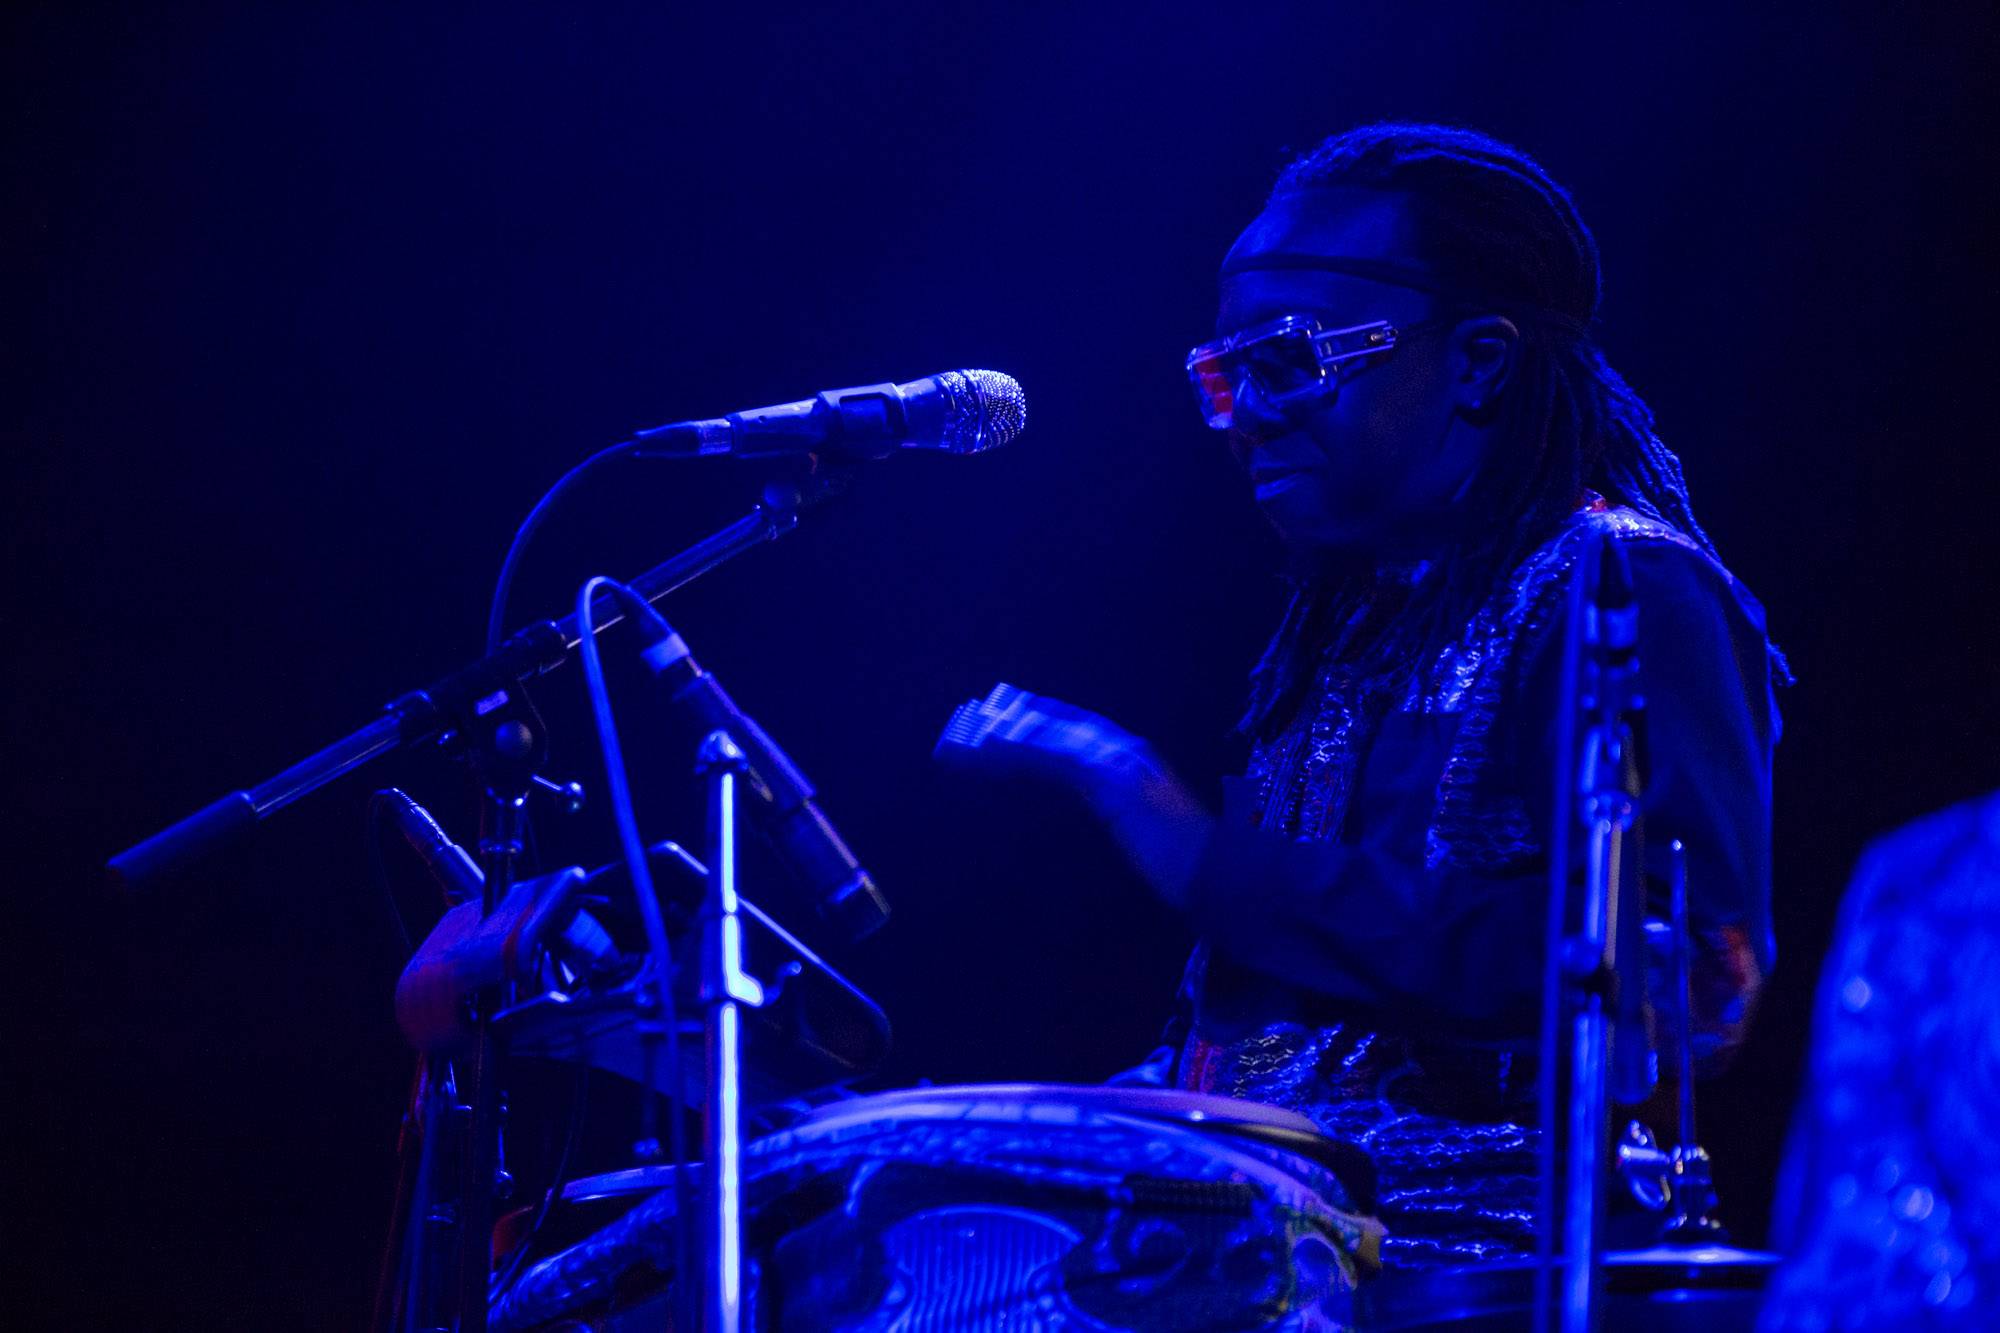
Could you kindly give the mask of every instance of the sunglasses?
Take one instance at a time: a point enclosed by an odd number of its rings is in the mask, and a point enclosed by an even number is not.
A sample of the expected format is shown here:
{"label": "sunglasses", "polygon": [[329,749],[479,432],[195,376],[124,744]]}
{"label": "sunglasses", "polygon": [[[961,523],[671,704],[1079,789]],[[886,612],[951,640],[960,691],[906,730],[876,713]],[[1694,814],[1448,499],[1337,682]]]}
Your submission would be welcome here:
{"label": "sunglasses", "polygon": [[1232,428],[1236,398],[1246,381],[1254,386],[1262,401],[1282,411],[1334,390],[1345,365],[1392,350],[1400,338],[1420,326],[1407,324],[1401,331],[1386,320],[1329,330],[1311,316],[1285,316],[1197,347],[1188,354],[1186,368],[1204,418],[1211,429],[1226,430]]}

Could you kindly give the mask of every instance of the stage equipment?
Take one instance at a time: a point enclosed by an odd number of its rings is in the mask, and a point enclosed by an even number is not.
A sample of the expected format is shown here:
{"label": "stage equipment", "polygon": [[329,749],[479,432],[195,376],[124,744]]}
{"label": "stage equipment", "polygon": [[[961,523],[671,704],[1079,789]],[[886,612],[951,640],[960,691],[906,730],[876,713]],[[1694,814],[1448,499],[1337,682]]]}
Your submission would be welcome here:
{"label": "stage equipment", "polygon": [[[1668,845],[1671,859],[1671,919],[1668,930],[1677,1068],[1677,1143],[1671,1153],[1666,1216],[1660,1238],[1667,1245],[1710,1246],[1725,1244],[1729,1235],[1715,1214],[1718,1202],[1713,1183],[1711,1159],[1699,1143],[1696,1124],[1692,1002],[1692,928],[1689,920],[1685,847],[1678,839]],[[1648,923],[1649,933],[1658,923]]]}
{"label": "stage equipment", "polygon": [[[578,797],[538,772],[547,754],[547,735],[523,685],[582,651],[647,948],[629,983],[643,1076],[650,1073],[654,1043],[677,1044],[672,953],[617,753],[594,636],[630,615],[664,628],[649,604],[727,560],[795,528],[801,510],[844,489],[853,463],[907,446],[971,453],[1009,441],[1026,421],[1020,386],[1002,374],[978,371],[825,394],[816,400],[649,432],[573,468],[556,490],[608,457],[801,454],[807,470],[797,482],[774,483],[752,514],[626,585],[598,579],[587,585],[571,618],[526,626],[467,667],[389,704],[379,720],[255,787],[234,793],[111,859],[108,869],[128,889],[151,885],[322,786],[410,743],[435,738],[475,769],[484,796],[476,866],[413,802],[389,792],[399,824],[453,899],[478,897],[478,908],[454,913],[405,979],[398,1009],[420,1047],[454,1050],[449,1066],[419,1073],[416,1118],[425,1125],[420,1166],[400,1303],[378,1300],[378,1314],[405,1327],[480,1333],[488,1316],[492,1203],[505,1178],[500,1166],[501,1050],[494,1023],[502,1013],[531,1038],[535,1014],[562,1007],[579,986],[595,996],[623,957],[599,922],[569,901],[580,872],[521,884],[527,796],[539,787]],[[804,777],[684,654],[659,659],[706,728],[697,769],[710,788],[712,840],[700,973],[708,1027],[706,1096],[712,1211],[709,1329],[731,1333],[736,1272],[733,1166],[740,1113],[741,1010],[778,998],[744,968],[745,927],[796,945],[766,917],[740,905],[735,886],[738,806],[781,800],[773,834],[784,857],[806,875],[837,924],[858,935],[880,923],[887,904],[818,811]],[[810,1032],[820,1061],[887,1042],[881,1014],[807,953],[778,965],[776,994],[860,1001],[862,1011],[820,1021],[804,997],[752,1028]],[[448,1300],[424,1255],[432,1226],[457,1233],[459,1262]],[[514,993],[544,948],[566,989],[544,993],[524,1009]],[[494,601],[496,627],[525,539],[556,498],[551,491],[516,535]],[[444,1205],[435,1186],[445,1139],[456,1144],[458,1195]],[[591,1049],[596,1039],[570,1030],[567,1040]],[[674,1086],[685,1081],[679,1060],[670,1055]]]}
{"label": "stage equipment", "polygon": [[[1777,1254],[1729,1247],[1727,1233],[1712,1213],[1716,1205],[1708,1156],[1696,1139],[1690,998],[1691,938],[1688,921],[1684,847],[1678,840],[1671,843],[1672,923],[1647,922],[1646,933],[1666,939],[1677,1059],[1677,1144],[1663,1152],[1639,1122],[1630,1122],[1615,1152],[1616,1175],[1644,1208],[1658,1215],[1657,1245],[1596,1254],[1590,1308],[1602,1327],[1620,1333],[1752,1333],[1781,1261]],[[1361,1326],[1373,1333],[1506,1333],[1545,1327],[1551,1301],[1564,1301],[1569,1289],[1540,1261],[1521,1260],[1390,1272],[1364,1286],[1356,1300]]]}
{"label": "stage equipment", "polygon": [[813,786],[761,727],[741,712],[713,676],[696,664],[684,640],[643,601],[630,608],[646,644],[640,657],[671,694],[673,703],[704,735],[721,732],[737,746],[771,808],[761,827],[800,885],[810,894],[820,917],[847,939],[858,940],[878,928],[888,918],[889,906],[816,804]]}
{"label": "stage equipment", "polygon": [[[826,454],[831,463],[883,457],[902,446],[965,454],[1011,442],[1026,425],[1025,397],[1017,381],[996,371],[949,371],[903,385],[887,384],[828,391],[813,399],[707,420],[660,426],[595,455],[557,484],[549,499],[591,464],[619,455],[652,458]],[[513,683],[554,670],[581,641],[576,619],[530,625],[492,648],[479,662],[387,705],[384,717],[254,788],[237,791],[110,859],[109,871],[122,886],[139,889],[207,854],[293,802],[385,754],[447,730],[481,726]],[[735,555],[793,530],[800,510],[840,490],[845,474],[830,468],[792,486],[773,486],[752,514],[629,583],[647,603],[658,600]],[[497,616],[519,552],[547,506],[538,505],[522,528],[504,566],[494,604]],[[615,613],[598,622],[600,632],[621,619]]]}
{"label": "stage equipment", "polygon": [[[1562,1280],[1558,1294],[1549,1283],[1534,1284],[1535,1329],[1593,1333],[1602,1325],[1597,1298],[1612,1100],[1636,1103],[1652,1090],[1654,1066],[1644,994],[1642,852],[1635,824],[1643,782],[1635,727],[1644,702],[1638,688],[1638,612],[1625,555],[1612,538],[1593,532],[1575,566],[1563,652],[1563,699],[1559,706],[1539,1087],[1542,1155],[1538,1265],[1551,1273],[1557,1264],[1555,1222],[1560,1219]],[[1579,828],[1584,838],[1582,884],[1573,886],[1572,838]],[[1568,1086],[1558,1093],[1558,1069],[1566,1070]],[[1563,1181],[1558,1212],[1558,1159]]]}
{"label": "stage equipment", "polygon": [[1025,398],[1019,384],[1008,375],[988,370],[950,371],[904,384],[883,383],[825,391],[810,399],[742,411],[721,418],[674,423],[640,431],[627,443],[639,457],[765,457],[815,453],[837,463],[881,459],[904,447],[967,455],[1005,444],[1020,433],[1026,422]]}
{"label": "stage equipment", "polygon": [[[524,996],[494,1018],[511,1051],[518,1055],[582,1064],[652,1086],[691,1105],[699,1105],[703,1074],[699,1062],[687,1061],[677,1078],[668,1068],[645,1072],[632,982],[647,947],[622,862],[589,871],[572,866],[522,882],[488,918],[469,902],[452,909],[426,937],[405,968],[396,990],[396,1020],[413,1047],[429,1055],[452,1055],[468,1049],[474,1033],[465,1018],[466,1001],[483,988],[511,981]],[[873,1072],[889,1052],[889,1024],[879,1007],[762,909],[746,899],[740,905],[746,971],[767,980],[765,1001],[744,1024],[749,1068],[759,1076],[746,1093],[746,1106],[769,1104]],[[661,902],[675,961],[677,989],[691,1008],[698,997],[697,920],[707,869],[674,842],[658,842],[649,849],[649,860],[661,874]]]}
{"label": "stage equipment", "polygon": [[[1359,1155],[1320,1136],[1303,1116],[1232,1099],[1153,1090],[1004,1085],[915,1089],[831,1103],[746,1150],[747,1250],[754,1278],[746,1290],[745,1325],[761,1329],[1231,1328],[1244,1330],[1348,1325],[1356,1282],[1374,1264],[1381,1227],[1356,1211],[1346,1179]],[[556,1226],[583,1239],[531,1263],[493,1312],[496,1331],[637,1327],[667,1311],[674,1274],[666,1238],[675,1204],[663,1172],[577,1183],[565,1194],[572,1214]]]}
{"label": "stage equipment", "polygon": [[[239,837],[264,820],[342,776],[414,743],[437,737],[458,748],[475,748],[501,738],[512,749],[539,744],[531,725],[525,734],[507,714],[518,705],[522,682],[559,668],[579,645],[584,632],[573,614],[564,620],[535,622],[507,638],[497,649],[464,668],[388,704],[379,719],[256,786],[233,793],[111,858],[107,868],[118,883],[132,890],[145,889]],[[753,512],[630,582],[629,586],[648,602],[657,601],[727,561],[796,529],[801,511],[837,492],[843,483],[840,473],[815,473],[795,483],[770,486]],[[597,616],[592,631],[600,634],[624,618],[613,608]],[[536,777],[530,772],[523,781],[532,788]]]}
{"label": "stage equipment", "polygon": [[[1519,1327],[1519,1315],[1532,1311],[1533,1329],[1591,1333],[1601,1328],[1680,1328],[1630,1306],[1630,1293],[1650,1293],[1667,1309],[1677,1298],[1699,1307],[1711,1288],[1752,1293],[1712,1305],[1724,1328],[1750,1328],[1759,1292],[1776,1263],[1774,1255],[1723,1249],[1708,1158],[1696,1142],[1690,982],[1691,948],[1684,847],[1670,843],[1672,998],[1678,1066],[1678,1144],[1663,1154],[1635,1121],[1611,1155],[1612,1107],[1643,1103],[1658,1082],[1645,968],[1646,896],[1641,824],[1643,700],[1638,655],[1638,608],[1626,556],[1612,537],[1598,532],[1585,547],[1572,579],[1558,725],[1555,816],[1550,845],[1551,868],[1540,1080],[1542,1159],[1538,1261],[1510,1276],[1439,1273],[1433,1285],[1440,1320],[1461,1277],[1465,1293],[1485,1292],[1515,1312],[1491,1327]],[[1607,1182],[1621,1177],[1643,1205],[1662,1211],[1661,1247],[1638,1256],[1603,1256]],[[1395,1297],[1400,1316],[1415,1319],[1420,1308],[1413,1295]],[[1486,1296],[1467,1295],[1468,1309],[1484,1313]],[[1583,838],[1581,858],[1571,855],[1579,830]],[[1422,1321],[1383,1327],[1431,1327]]]}
{"label": "stage equipment", "polygon": [[1010,442],[1026,426],[1025,398],[1018,381],[990,370],[949,371],[904,385],[879,385],[829,391],[818,398],[718,419],[660,426],[606,448],[576,464],[549,488],[517,529],[501,566],[489,608],[486,651],[492,654],[501,644],[513,580],[530,540],[561,497],[586,476],[619,459],[818,454],[824,463],[836,465],[883,457],[900,447],[924,448],[953,453],[977,452]]}

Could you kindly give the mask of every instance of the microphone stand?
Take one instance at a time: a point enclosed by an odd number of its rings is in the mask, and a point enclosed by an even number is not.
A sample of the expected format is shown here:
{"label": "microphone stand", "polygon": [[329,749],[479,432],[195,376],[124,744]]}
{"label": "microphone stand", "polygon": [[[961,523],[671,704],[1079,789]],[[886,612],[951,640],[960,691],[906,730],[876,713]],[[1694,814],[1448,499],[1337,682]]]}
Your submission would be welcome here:
{"label": "microphone stand", "polygon": [[[474,1039],[459,1092],[466,1100],[457,1108],[467,1127],[460,1149],[455,1307],[457,1333],[485,1333],[488,1319],[494,1207],[507,1186],[501,1150],[503,1044],[494,1035],[491,1018],[514,1000],[511,982],[476,993],[471,1000]],[[516,689],[497,717],[489,715],[471,760],[483,783],[479,856],[482,873],[481,917],[490,917],[512,889],[524,849],[526,805],[536,772],[546,755],[546,729],[524,693]]]}
{"label": "microphone stand", "polygon": [[[697,756],[697,772],[708,781],[710,855],[701,920],[701,996],[705,1012],[704,1187],[703,1224],[706,1262],[702,1273],[702,1333],[740,1333],[743,1309],[741,1006],[759,1007],[765,998],[761,985],[744,971],[742,927],[737,888],[738,802],[747,786],[753,799],[769,796],[740,748],[725,730],[708,733]],[[694,1274],[683,1274],[681,1280],[696,1281]]]}
{"label": "microphone stand", "polygon": [[[561,621],[541,621],[519,630],[492,653],[466,667],[386,705],[383,716],[252,788],[236,791],[110,858],[108,870],[126,888],[143,888],[227,844],[282,809],[375,760],[435,735],[450,741],[469,734],[477,738],[493,712],[518,696],[520,681],[551,672],[564,663],[583,635],[573,614]],[[773,484],[752,512],[629,582],[646,601],[654,603],[731,559],[794,530],[801,510],[845,489],[847,474],[818,472],[793,485]],[[623,618],[609,602],[593,624],[600,634]]]}
{"label": "microphone stand", "polygon": [[[585,633],[575,615],[528,625],[471,665],[389,703],[382,717],[254,787],[237,791],[110,858],[107,869],[126,889],[146,888],[244,835],[263,820],[368,763],[430,737],[466,752],[482,778],[482,916],[490,915],[511,886],[523,846],[525,801],[547,738],[521,683],[562,666]],[[458,1164],[456,1279],[449,1304],[456,1309],[456,1333],[484,1333],[488,1321],[492,1203],[499,1186],[500,1056],[490,1019],[508,999],[503,992],[474,998],[475,1045],[446,1115],[466,1129]],[[846,489],[851,473],[819,470],[794,484],[773,483],[753,511],[633,580],[629,586],[650,604],[724,563],[797,528],[800,511]],[[710,1048],[730,1076],[727,1101],[709,1118],[724,1147],[740,1153],[739,1031],[735,1004],[744,1000],[744,986],[723,986],[729,1005],[715,1011],[723,1041]],[[736,961],[718,975],[741,975],[741,924],[733,919],[733,793],[719,830],[727,835],[731,911],[718,914],[719,957]],[[609,600],[590,626],[599,635],[624,617]],[[740,1288],[740,1253],[732,1247],[733,1279],[716,1290],[735,1301]],[[719,770],[735,782],[728,760]]]}

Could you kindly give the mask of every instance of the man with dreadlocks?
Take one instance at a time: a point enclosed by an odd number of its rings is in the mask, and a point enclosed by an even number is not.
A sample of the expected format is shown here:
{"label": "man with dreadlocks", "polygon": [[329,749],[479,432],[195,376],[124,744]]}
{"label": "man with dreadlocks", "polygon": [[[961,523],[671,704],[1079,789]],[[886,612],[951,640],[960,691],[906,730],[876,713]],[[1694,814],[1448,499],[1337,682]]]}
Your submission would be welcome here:
{"label": "man with dreadlocks", "polygon": [[1647,707],[1647,845],[1685,841],[1696,951],[1696,1025],[1709,1063],[1739,1040],[1772,951],[1769,923],[1769,780],[1778,723],[1772,684],[1785,676],[1755,600],[1725,569],[1690,510],[1677,459],[1653,433],[1651,413],[1591,341],[1601,282],[1596,246],[1565,191],[1522,152],[1469,130],[1392,123],[1341,133],[1292,164],[1223,264],[1218,339],[1192,352],[1188,365],[1209,426],[1223,430],[1290,556],[1291,605],[1251,679],[1249,765],[1214,817],[1133,737],[1105,719],[1056,701],[1017,693],[993,736],[961,757],[1053,773],[1085,795],[1162,898],[1189,915],[1203,938],[1185,975],[1183,1020],[1152,1067],[1179,1086],[1290,1106],[1373,1158],[1389,1264],[1463,1263],[1533,1251],[1537,1160],[1535,1069],[1565,585],[1590,533],[1604,534],[1626,552],[1636,587]]}

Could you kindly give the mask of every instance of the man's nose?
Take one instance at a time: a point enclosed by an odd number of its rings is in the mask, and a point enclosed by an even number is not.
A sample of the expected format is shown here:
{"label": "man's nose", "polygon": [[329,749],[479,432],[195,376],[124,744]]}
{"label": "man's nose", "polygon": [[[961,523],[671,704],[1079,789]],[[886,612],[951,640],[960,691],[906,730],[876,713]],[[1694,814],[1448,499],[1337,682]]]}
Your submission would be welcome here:
{"label": "man's nose", "polygon": [[1232,408],[1231,417],[1232,433],[1240,442],[1238,448],[1245,450],[1285,432],[1284,416],[1257,383],[1254,375],[1240,375],[1232,389]]}

